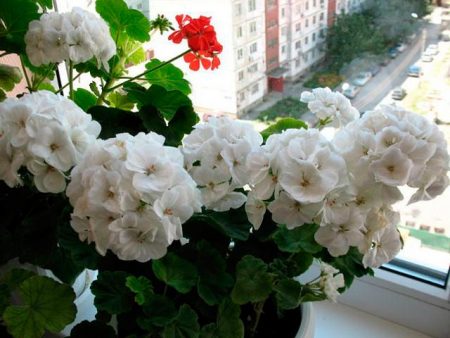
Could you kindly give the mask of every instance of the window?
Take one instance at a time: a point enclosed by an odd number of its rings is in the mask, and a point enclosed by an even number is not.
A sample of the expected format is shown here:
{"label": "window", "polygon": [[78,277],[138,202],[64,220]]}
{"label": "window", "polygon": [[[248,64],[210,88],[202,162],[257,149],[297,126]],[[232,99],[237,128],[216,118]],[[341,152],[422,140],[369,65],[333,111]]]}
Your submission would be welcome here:
{"label": "window", "polygon": [[297,41],[295,44],[295,49],[300,49],[301,45],[301,41]]}
{"label": "window", "polygon": [[257,72],[258,68],[258,64],[256,63],[248,67],[247,71],[250,73],[254,73]]}
{"label": "window", "polygon": [[286,54],[286,45],[283,45],[281,48],[281,52],[282,54]]}
{"label": "window", "polygon": [[243,58],[243,49],[241,48],[240,47],[237,51],[237,59],[240,60]]}
{"label": "window", "polygon": [[305,37],[304,41],[305,45],[307,45],[309,41],[308,42],[308,37]]}
{"label": "window", "polygon": [[309,57],[309,53],[305,53],[304,55],[303,53],[303,58],[305,62],[307,62]]}
{"label": "window", "polygon": [[320,13],[320,15],[319,20],[322,21],[324,20],[324,13]]}
{"label": "window", "polygon": [[251,93],[254,94],[258,93],[259,89],[259,84],[257,83],[255,84],[251,87]]}
{"label": "window", "polygon": [[309,10],[309,1],[306,1],[305,5],[305,9],[306,11]]}
{"label": "window", "polygon": [[313,33],[312,36],[312,41],[315,42],[316,40],[316,33]]}
{"label": "window", "polygon": [[325,38],[325,29],[321,29],[319,34],[320,38]]}
{"label": "window", "polygon": [[301,7],[299,3],[296,7],[296,10],[295,11],[297,15],[301,14]]}
{"label": "window", "polygon": [[305,21],[305,27],[306,29],[309,25],[309,21],[307,18]]}
{"label": "window", "polygon": [[245,100],[245,91],[244,93],[243,91],[239,93],[239,101],[241,102]]}
{"label": "window", "polygon": [[281,31],[281,35],[284,36],[288,35],[287,34],[287,27],[285,26],[283,27],[282,27]]}
{"label": "window", "polygon": [[236,16],[238,16],[242,15],[242,7],[241,3],[237,3],[236,5],[235,3],[235,10]]}
{"label": "window", "polygon": [[241,81],[244,79],[244,71],[242,70],[238,72],[238,80]]}
{"label": "window", "polygon": [[313,7],[316,7],[317,5],[317,1],[315,0],[313,0]]}
{"label": "window", "polygon": [[249,12],[255,11],[256,9],[256,0],[248,0],[248,8]]}
{"label": "window", "polygon": [[300,60],[296,59],[298,60],[295,60],[295,67],[298,68],[300,67]]}
{"label": "window", "polygon": [[249,48],[250,55],[251,54],[256,53],[257,51],[257,42],[255,42],[251,44]]}
{"label": "window", "polygon": [[269,64],[272,64],[277,63],[278,59],[277,57],[273,57],[269,59]]}
{"label": "window", "polygon": [[301,23],[297,23],[295,26],[296,33],[297,32],[299,32],[301,28]]}
{"label": "window", "polygon": [[257,25],[256,26],[256,21],[254,21],[250,23],[249,28],[250,34],[252,34],[256,33],[256,29]]}
{"label": "window", "polygon": [[237,29],[237,37],[240,38],[243,36],[243,31],[242,26],[239,26]]}
{"label": "window", "polygon": [[316,16],[313,16],[313,20],[312,21],[313,25],[316,24]]}
{"label": "window", "polygon": [[281,8],[281,17],[284,18],[285,16],[285,8],[283,8],[285,7]]}

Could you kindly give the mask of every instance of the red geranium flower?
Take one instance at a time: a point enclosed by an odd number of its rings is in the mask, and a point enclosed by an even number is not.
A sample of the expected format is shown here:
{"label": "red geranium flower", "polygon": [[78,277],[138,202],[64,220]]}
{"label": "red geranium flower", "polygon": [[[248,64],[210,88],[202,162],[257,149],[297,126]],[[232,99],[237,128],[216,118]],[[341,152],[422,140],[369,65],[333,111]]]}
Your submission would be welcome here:
{"label": "red geranium flower", "polygon": [[212,65],[212,63],[205,55],[201,55],[205,53],[201,52],[193,53],[195,52],[190,52],[187,54],[185,54],[183,58],[184,58],[185,62],[189,63],[189,68],[194,71],[198,71],[200,67],[200,63],[204,69],[210,69]]}

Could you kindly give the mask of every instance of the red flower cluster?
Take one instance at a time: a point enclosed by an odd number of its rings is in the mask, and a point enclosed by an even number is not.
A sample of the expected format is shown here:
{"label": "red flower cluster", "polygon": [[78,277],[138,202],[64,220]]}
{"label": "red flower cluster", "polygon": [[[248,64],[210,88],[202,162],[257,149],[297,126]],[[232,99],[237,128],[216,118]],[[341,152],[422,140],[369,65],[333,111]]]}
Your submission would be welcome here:
{"label": "red flower cluster", "polygon": [[200,65],[205,69],[215,70],[220,65],[220,61],[217,55],[222,52],[223,48],[221,44],[217,41],[216,33],[213,26],[210,23],[211,18],[209,17],[201,16],[195,19],[187,15],[177,15],[176,18],[180,29],[172,33],[168,38],[175,43],[180,43],[183,39],[187,39],[191,51],[184,55],[184,59],[189,65],[190,69],[195,71],[199,70]]}

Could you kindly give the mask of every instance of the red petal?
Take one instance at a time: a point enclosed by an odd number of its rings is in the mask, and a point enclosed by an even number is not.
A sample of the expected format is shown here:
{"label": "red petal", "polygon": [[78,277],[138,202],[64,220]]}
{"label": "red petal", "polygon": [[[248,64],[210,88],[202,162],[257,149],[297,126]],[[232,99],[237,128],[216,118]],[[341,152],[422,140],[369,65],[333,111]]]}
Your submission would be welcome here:
{"label": "red petal", "polygon": [[194,71],[198,71],[200,67],[200,63],[198,58],[193,59],[190,63],[189,68]]}
{"label": "red petal", "polygon": [[212,60],[212,63],[211,70],[217,69],[221,63],[220,64],[220,59],[216,56],[214,56]]}
{"label": "red petal", "polygon": [[169,35],[168,39],[173,41],[173,42],[177,44],[181,42],[184,37],[184,35],[182,31],[180,30],[178,31],[176,31]]}
{"label": "red petal", "polygon": [[207,70],[208,69],[211,67],[211,62],[210,60],[205,58],[201,58],[200,60],[201,60],[202,67]]}
{"label": "red petal", "polygon": [[185,61],[185,62],[189,63],[193,61],[193,60],[197,58],[197,57],[194,53],[190,52],[190,53],[184,55],[183,57]]}

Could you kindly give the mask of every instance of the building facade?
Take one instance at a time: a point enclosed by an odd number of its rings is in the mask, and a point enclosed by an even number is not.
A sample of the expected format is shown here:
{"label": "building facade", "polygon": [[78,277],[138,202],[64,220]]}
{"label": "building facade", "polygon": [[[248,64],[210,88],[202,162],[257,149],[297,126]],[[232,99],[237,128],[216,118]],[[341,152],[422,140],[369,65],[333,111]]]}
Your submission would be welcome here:
{"label": "building facade", "polygon": [[[266,54],[265,5],[264,0],[189,0],[189,8],[184,12],[194,17],[201,15],[212,17],[212,23],[216,30],[218,39],[224,47],[223,51],[220,55],[221,64],[218,70],[211,71],[207,70],[191,71],[181,59],[175,64],[184,71],[187,79],[192,85],[192,91],[191,98],[198,112],[214,115],[228,114],[238,116],[247,112],[252,106],[261,101],[267,90],[266,63]],[[185,0],[150,0],[150,14],[151,18],[161,14],[174,21],[175,15],[180,14],[180,9],[186,6]],[[155,48],[155,56],[160,59],[167,59],[186,49],[186,44],[175,45],[164,37],[155,37],[152,41]]]}

